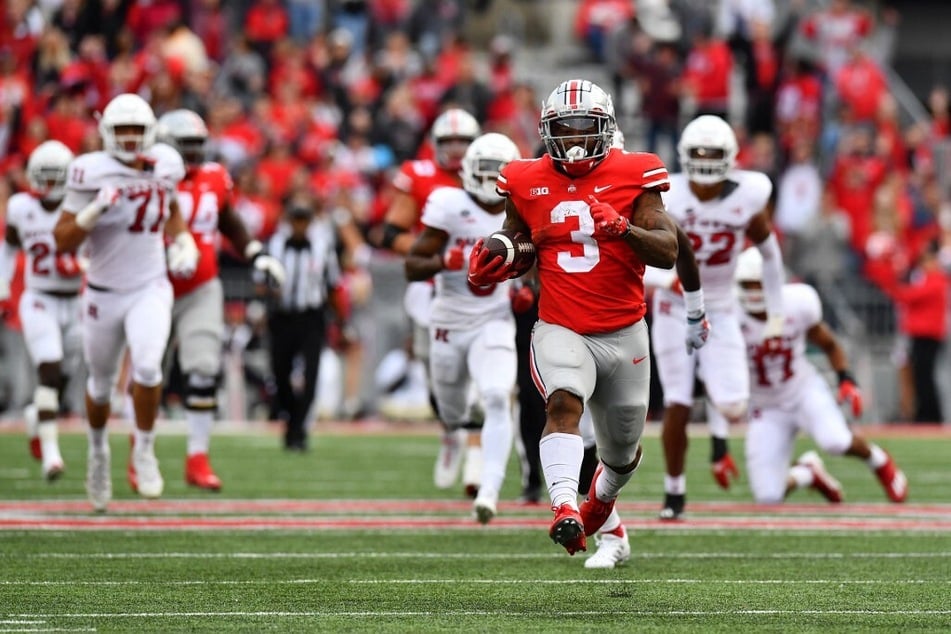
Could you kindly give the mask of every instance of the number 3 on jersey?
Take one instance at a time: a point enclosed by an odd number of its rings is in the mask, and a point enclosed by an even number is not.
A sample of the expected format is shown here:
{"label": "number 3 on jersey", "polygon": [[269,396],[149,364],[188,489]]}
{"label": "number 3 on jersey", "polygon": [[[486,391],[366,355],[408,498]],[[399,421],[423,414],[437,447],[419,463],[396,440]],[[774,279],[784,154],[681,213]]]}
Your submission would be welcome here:
{"label": "number 3 on jersey", "polygon": [[577,229],[570,229],[571,242],[582,246],[581,255],[577,255],[577,248],[570,251],[558,251],[557,256],[557,263],[565,271],[569,273],[585,273],[590,271],[600,262],[600,251],[597,241],[593,236],[595,228],[589,205],[583,201],[562,201],[551,211],[550,220],[552,224],[568,224],[570,228],[577,222]]}

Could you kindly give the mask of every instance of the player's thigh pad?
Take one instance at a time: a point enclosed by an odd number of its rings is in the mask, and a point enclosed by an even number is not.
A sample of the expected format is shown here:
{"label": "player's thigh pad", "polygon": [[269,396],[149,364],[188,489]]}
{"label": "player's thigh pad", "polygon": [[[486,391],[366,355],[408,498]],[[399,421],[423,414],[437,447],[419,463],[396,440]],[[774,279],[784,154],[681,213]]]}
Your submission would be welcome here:
{"label": "player's thigh pad", "polygon": [[58,321],[58,309],[57,298],[44,294],[26,290],[21,296],[19,306],[19,314],[23,330],[24,341],[34,365],[45,363],[62,361],[64,352],[61,330]]}
{"label": "player's thigh pad", "polygon": [[81,300],[79,296],[72,298],[64,298],[60,300],[60,312],[59,319],[63,344],[63,353],[62,370],[68,376],[78,376],[82,371],[82,335],[81,312]]}
{"label": "player's thigh pad", "polygon": [[853,435],[842,411],[834,398],[829,385],[822,376],[816,374],[804,385],[798,405],[798,419],[801,429],[813,439],[820,449],[832,455],[843,455],[852,443]]}
{"label": "player's thigh pad", "polygon": [[594,357],[589,349],[584,337],[564,327],[539,320],[533,328],[530,356],[531,370],[535,385],[546,400],[557,390],[563,390],[576,395],[584,401],[589,399],[594,390],[597,375]]}
{"label": "player's thigh pad", "polygon": [[430,379],[434,395],[437,401],[439,413],[443,422],[450,425],[466,422],[469,380],[468,369],[466,363],[469,348],[478,335],[478,331],[451,330],[431,328],[429,365]]}
{"label": "player's thigh pad", "polygon": [[82,336],[83,354],[88,371],[87,390],[91,398],[98,403],[109,402],[118,370],[120,358],[126,342],[124,324],[126,314],[139,291],[129,293],[102,292],[87,287],[82,296],[82,320],[83,332]]}
{"label": "player's thigh pad", "polygon": [[480,393],[484,395],[495,394],[511,395],[514,391],[516,382],[517,364],[515,345],[515,323],[510,320],[493,320],[481,326],[468,351],[467,359],[470,374]]}
{"label": "player's thigh pad", "polygon": [[751,490],[756,503],[773,504],[782,502],[785,496],[787,478],[798,428],[794,412],[775,408],[762,409],[753,407],[745,441],[746,466]]}
{"label": "player's thigh pad", "polygon": [[617,467],[626,466],[634,461],[637,445],[644,430],[650,390],[650,364],[648,358],[650,344],[646,322],[641,321],[610,335],[597,335],[588,337],[597,368],[597,384],[588,404],[590,408],[600,456],[605,463]]}
{"label": "player's thigh pad", "polygon": [[698,374],[703,381],[708,398],[725,416],[730,413],[722,406],[748,402],[750,396],[749,383],[749,371],[745,344],[737,318],[732,313],[722,312],[714,312],[709,315],[711,326],[711,334],[706,344],[696,352],[699,362]]}
{"label": "player's thigh pad", "polygon": [[162,380],[162,360],[170,333],[173,296],[172,288],[166,277],[153,282],[135,293],[125,318],[124,325],[130,353],[133,380],[138,384],[148,387],[159,385]]}
{"label": "player's thigh pad", "polygon": [[686,348],[686,318],[683,310],[671,305],[667,302],[664,309],[654,306],[650,336],[656,362],[656,369],[663,391],[665,405],[675,404],[690,405],[693,400],[697,355],[688,354]]}
{"label": "player's thigh pad", "polygon": [[188,294],[175,300],[173,308],[173,323],[178,344],[177,351],[179,363],[183,372],[187,374],[195,373],[207,377],[216,376],[220,371],[224,325],[222,284],[219,279],[215,278]]}

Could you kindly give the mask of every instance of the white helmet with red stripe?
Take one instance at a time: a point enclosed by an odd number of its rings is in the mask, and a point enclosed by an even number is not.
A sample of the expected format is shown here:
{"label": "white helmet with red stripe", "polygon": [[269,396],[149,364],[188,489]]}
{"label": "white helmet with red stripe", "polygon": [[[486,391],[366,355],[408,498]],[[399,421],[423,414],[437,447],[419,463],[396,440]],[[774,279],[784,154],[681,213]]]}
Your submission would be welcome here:
{"label": "white helmet with red stripe", "polygon": [[728,173],[735,165],[738,152],[738,143],[734,132],[730,125],[722,118],[714,115],[701,115],[687,124],[682,133],[678,146],[679,159],[685,170],[690,181],[707,185],[719,183],[725,179]]}
{"label": "white helmet with red stripe", "polygon": [[436,162],[445,169],[456,170],[461,168],[462,159],[469,144],[481,134],[481,128],[474,116],[461,108],[450,108],[438,116],[434,122],[431,131],[432,140],[435,146]]}
{"label": "white helmet with red stripe", "polygon": [[765,295],[762,286],[762,279],[763,259],[758,247],[752,246],[745,249],[738,258],[734,276],[739,303],[746,312],[755,314],[766,312]]}
{"label": "white helmet with red stripe", "polygon": [[561,83],[543,103],[539,125],[539,133],[550,156],[572,176],[579,176],[588,172],[606,156],[611,148],[617,125],[611,96],[593,82],[580,79],[572,79]]}

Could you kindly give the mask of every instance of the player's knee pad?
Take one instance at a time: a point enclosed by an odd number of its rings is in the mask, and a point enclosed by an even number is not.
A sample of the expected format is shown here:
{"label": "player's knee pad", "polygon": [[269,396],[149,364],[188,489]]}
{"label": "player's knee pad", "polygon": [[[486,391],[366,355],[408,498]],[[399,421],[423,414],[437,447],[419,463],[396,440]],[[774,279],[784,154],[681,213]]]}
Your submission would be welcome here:
{"label": "player's knee pad", "polygon": [[851,435],[847,436],[837,435],[834,437],[824,437],[821,435],[816,435],[813,439],[821,450],[831,455],[839,456],[844,455],[851,445],[853,439]]}
{"label": "player's knee pad", "polygon": [[738,424],[746,422],[748,407],[748,401],[736,401],[738,402],[726,403],[717,405],[717,409],[723,417],[727,419],[730,424]]}
{"label": "player's knee pad", "polygon": [[157,365],[153,366],[141,365],[134,365],[132,375],[134,382],[145,387],[154,387],[161,384],[163,377],[161,367]]}
{"label": "player's knee pad", "polygon": [[218,381],[217,376],[212,376],[196,373],[189,373],[186,385],[185,405],[186,409],[197,411],[213,411],[217,410],[217,397]]}
{"label": "player's knee pad", "polygon": [[492,419],[504,418],[507,412],[511,413],[511,398],[509,394],[501,391],[497,392],[488,392],[482,395],[482,406],[485,414],[485,418],[494,418]]}
{"label": "player's knee pad", "polygon": [[86,384],[86,389],[88,397],[95,403],[99,405],[110,403],[112,395],[112,390],[114,383],[114,377],[100,377],[90,374],[87,379]]}
{"label": "player's knee pad", "polygon": [[59,412],[59,395],[57,389],[44,385],[38,385],[34,392],[34,404],[38,411]]}

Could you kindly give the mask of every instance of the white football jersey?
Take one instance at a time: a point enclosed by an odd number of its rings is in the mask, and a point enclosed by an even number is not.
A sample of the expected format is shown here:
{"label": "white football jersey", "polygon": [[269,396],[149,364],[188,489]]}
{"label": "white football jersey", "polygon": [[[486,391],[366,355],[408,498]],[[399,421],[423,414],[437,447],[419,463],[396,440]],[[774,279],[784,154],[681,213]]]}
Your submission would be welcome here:
{"label": "white football jersey", "polygon": [[[509,296],[509,281],[494,285],[485,290],[469,285],[467,266],[458,271],[443,270],[435,275],[435,294],[431,307],[430,326],[454,329],[467,329],[476,327],[494,319],[512,319]],[[424,207],[421,220],[424,225],[445,231],[449,234],[447,249],[457,246],[463,246],[466,263],[476,241],[502,228],[505,213],[491,214],[480,207],[463,188],[443,187],[435,190],[430,194]]]}
{"label": "white football jersey", "polygon": [[785,318],[781,338],[762,342],[762,333],[767,321],[753,318],[746,311],[741,311],[741,328],[747,347],[747,357],[749,362],[751,406],[765,408],[790,406],[804,399],[803,392],[818,372],[806,356],[806,335],[809,329],[822,321],[822,308],[818,294],[811,286],[804,284],[785,284],[782,290]]}
{"label": "white football jersey", "polygon": [[39,199],[28,193],[16,193],[8,200],[7,215],[7,225],[15,228],[26,257],[25,287],[33,291],[63,292],[78,292],[82,283],[82,273],[75,252],[57,252],[53,230],[60,216],[62,207],[50,212],[44,208]]}
{"label": "white football jersey", "polygon": [[683,173],[672,174],[670,190],[661,194],[668,214],[679,224],[691,241],[697,262],[707,310],[729,310],[735,303],[733,278],[738,256],[745,247],[745,232],[752,218],[766,207],[772,192],[772,183],[764,173],[742,170],[733,170],[729,173],[723,197],[702,203],[690,189],[687,175]]}
{"label": "white football jersey", "polygon": [[89,284],[115,291],[127,291],[142,288],[150,281],[166,275],[165,247],[163,229],[170,214],[170,203],[177,184],[186,175],[182,157],[169,145],[158,143],[146,150],[143,156],[155,162],[148,170],[135,170],[104,151],[80,155],[69,165],[67,187],[63,208],[75,214],[94,200],[100,188],[107,185],[123,189],[119,201],[104,212],[87,237],[89,264],[87,279]]}

